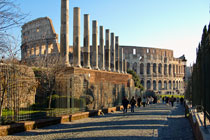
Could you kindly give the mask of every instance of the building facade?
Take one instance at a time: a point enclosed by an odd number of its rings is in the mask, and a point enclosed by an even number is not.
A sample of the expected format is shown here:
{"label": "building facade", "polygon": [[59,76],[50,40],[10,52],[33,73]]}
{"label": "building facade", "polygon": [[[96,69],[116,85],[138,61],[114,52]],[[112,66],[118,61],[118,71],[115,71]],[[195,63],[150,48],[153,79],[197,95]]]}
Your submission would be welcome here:
{"label": "building facade", "polygon": [[[98,47],[98,57],[99,69],[104,70],[110,71],[121,72],[126,71],[126,69],[132,69],[140,76],[141,82],[145,90],[152,90],[157,93],[164,94],[184,94],[184,84],[185,76],[186,60],[184,56],[178,58],[174,58],[172,50],[153,48],[145,47],[123,46],[118,46],[118,37],[116,37],[115,43],[113,40],[115,34],[111,33],[110,49],[107,49],[107,40],[104,50],[102,49],[101,44]],[[22,26],[22,36],[21,55],[21,59],[29,65],[40,63],[40,59],[44,60],[45,65],[52,63],[54,61],[59,59],[60,53],[60,46],[58,42],[58,36],[55,32],[52,21],[47,17],[36,19],[27,23]],[[73,46],[69,46],[69,64],[73,67]],[[82,67],[84,67],[84,47],[81,47],[80,55],[81,57],[80,62]],[[104,63],[104,59],[107,59],[110,58],[109,62],[110,64],[109,69],[105,69],[100,65]],[[92,46],[90,46],[90,60],[94,59],[92,58],[94,52]],[[103,35],[100,35],[100,41],[103,40]],[[94,68],[91,61],[90,62],[91,67]],[[110,50],[110,56],[108,55]],[[105,65],[108,66],[108,64]]]}
{"label": "building facade", "polygon": [[135,71],[140,77],[141,81],[142,86],[143,85],[145,90],[152,90],[157,93],[162,94],[184,94],[184,84],[185,78],[186,60],[184,56],[184,54],[182,57],[178,58],[174,58],[172,50],[154,48],[144,47],[124,46],[120,46],[124,49],[124,54],[125,58],[127,61],[127,69],[131,69]]}
{"label": "building facade", "polygon": [[58,41],[58,34],[55,33],[54,27],[50,18],[46,17],[42,17],[44,18],[39,18],[31,21],[27,23],[22,26],[22,35],[21,56],[21,60],[29,64],[40,62],[40,60],[41,58],[48,63],[51,63],[48,61],[52,61],[53,59],[54,58],[58,56],[60,49]]}

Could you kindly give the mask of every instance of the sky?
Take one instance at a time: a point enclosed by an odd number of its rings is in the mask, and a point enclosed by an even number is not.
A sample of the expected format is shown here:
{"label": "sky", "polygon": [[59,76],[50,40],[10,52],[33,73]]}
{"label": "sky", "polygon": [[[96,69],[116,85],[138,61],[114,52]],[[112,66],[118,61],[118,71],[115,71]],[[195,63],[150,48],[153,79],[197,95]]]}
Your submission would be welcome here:
{"label": "sky", "polygon": [[[204,25],[209,25],[210,17],[209,11],[210,7],[210,0],[70,0],[69,10],[70,20],[70,35],[69,39],[70,45],[73,45],[73,7],[80,7],[81,13],[81,46],[83,43],[83,14],[90,14],[90,21],[97,20],[99,26],[102,25],[106,29],[110,29],[110,31],[115,33],[118,37],[119,35],[120,45],[138,46],[170,49],[174,51],[174,57],[179,57],[184,54],[188,60],[187,64],[189,65],[196,61],[196,49],[201,39],[202,32]],[[21,9],[22,12],[28,14],[27,18],[25,22],[41,17],[48,17],[52,19],[55,30],[57,34],[60,34],[60,0],[16,0],[16,2]],[[21,27],[9,31],[20,39],[21,33]],[[90,22],[90,27],[93,25]]]}

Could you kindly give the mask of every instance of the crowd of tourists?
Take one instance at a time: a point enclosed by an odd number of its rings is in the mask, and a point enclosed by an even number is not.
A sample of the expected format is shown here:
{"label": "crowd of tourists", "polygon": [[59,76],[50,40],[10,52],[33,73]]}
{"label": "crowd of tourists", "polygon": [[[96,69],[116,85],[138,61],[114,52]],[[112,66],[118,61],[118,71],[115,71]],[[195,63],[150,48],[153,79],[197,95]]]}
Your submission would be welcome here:
{"label": "crowd of tourists", "polygon": [[[157,98],[156,96],[152,97],[154,96],[143,96],[143,97],[142,99],[140,95],[137,99],[137,101],[134,97],[134,95],[129,102],[129,100],[128,100],[126,96],[125,95],[122,101],[123,109],[123,113],[127,113],[127,110],[129,103],[131,107],[131,112],[134,112],[134,109],[137,104],[137,107],[141,107],[142,105],[144,107],[151,104],[156,104],[157,102]],[[184,98],[183,97],[179,98],[179,97],[176,98],[172,96],[170,97],[164,96],[166,97],[162,97],[162,103],[164,104],[171,105],[172,107],[174,106],[174,102],[180,103],[179,102],[181,103],[179,104],[183,104],[184,100]]]}
{"label": "crowd of tourists", "polygon": [[144,96],[142,99],[140,95],[137,99],[137,101],[134,97],[134,95],[129,102],[129,100],[128,100],[126,96],[125,95],[122,101],[122,104],[124,109],[123,110],[124,113],[127,113],[128,104],[132,105],[131,106],[131,112],[134,112],[134,108],[137,104],[137,107],[141,107],[141,106],[145,107],[146,105],[155,104],[157,103],[157,97],[149,96],[148,97]]}

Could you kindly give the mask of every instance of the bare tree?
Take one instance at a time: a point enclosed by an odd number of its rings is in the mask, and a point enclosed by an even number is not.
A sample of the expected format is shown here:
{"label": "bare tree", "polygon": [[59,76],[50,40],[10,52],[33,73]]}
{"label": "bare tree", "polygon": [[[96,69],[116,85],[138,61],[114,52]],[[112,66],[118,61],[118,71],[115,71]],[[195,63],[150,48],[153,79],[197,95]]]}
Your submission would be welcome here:
{"label": "bare tree", "polygon": [[12,29],[13,28],[18,27],[22,25],[27,15],[22,13],[20,9],[17,5],[14,0],[0,0],[0,57],[5,56],[6,56],[10,58],[14,58],[15,55],[16,57],[17,51],[17,46],[13,44],[17,44],[16,40],[13,35],[8,34],[8,30]]}
{"label": "bare tree", "polygon": [[22,13],[20,9],[15,3],[13,0],[0,0],[0,33],[2,33],[9,29],[19,26],[23,23],[23,21],[26,17],[26,15]]}
{"label": "bare tree", "polygon": [[50,55],[45,55],[36,59],[37,59],[34,64],[38,69],[35,70],[36,78],[37,76],[39,82],[40,88],[38,88],[38,92],[40,92],[43,96],[43,93],[45,93],[47,97],[48,101],[48,103],[47,105],[50,110],[52,102],[52,97],[53,93],[55,90],[55,79],[56,75],[62,68],[59,62],[59,57],[57,54],[56,56]]}

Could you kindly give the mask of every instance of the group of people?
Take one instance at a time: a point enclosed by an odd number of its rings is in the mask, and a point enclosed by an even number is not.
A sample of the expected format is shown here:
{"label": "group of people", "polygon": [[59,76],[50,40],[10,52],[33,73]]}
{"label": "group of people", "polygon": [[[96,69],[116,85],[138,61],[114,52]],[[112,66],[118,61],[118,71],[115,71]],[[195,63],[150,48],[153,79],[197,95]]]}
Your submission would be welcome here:
{"label": "group of people", "polygon": [[[157,103],[157,97],[153,97],[151,96],[145,97],[144,95],[143,99],[139,96],[137,99],[137,105],[139,108],[142,104],[144,108],[146,105],[153,104]],[[127,113],[128,104],[130,103],[131,107],[131,112],[134,112],[134,108],[136,104],[136,99],[135,101],[134,95],[129,102],[129,100],[128,100],[126,96],[125,95],[122,101],[122,104],[124,109],[123,110],[124,113]]]}
{"label": "group of people", "polygon": [[173,107],[174,106],[174,102],[180,102],[180,104],[183,104],[184,100],[184,98],[183,97],[179,98],[174,98],[173,96],[169,97],[165,96],[167,97],[162,97],[162,102],[168,104],[169,104]]}
{"label": "group of people", "polygon": [[[144,95],[143,99],[139,96],[137,99],[137,101],[135,100],[134,95],[129,102],[129,100],[128,100],[126,96],[125,95],[122,101],[122,104],[124,109],[123,110],[124,113],[127,113],[128,104],[132,105],[131,106],[131,112],[134,112],[134,108],[137,102],[137,105],[139,108],[142,104],[144,108],[146,105],[153,104],[157,103],[157,97],[153,97],[151,96],[145,97]],[[165,96],[167,97],[162,97],[162,102],[168,104],[169,104],[173,107],[174,106],[174,102],[180,102],[181,105],[182,103],[183,105],[184,99],[183,97],[179,98],[174,98],[173,96],[169,97]]]}

